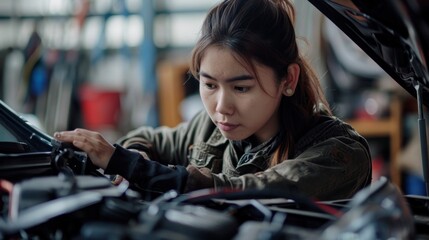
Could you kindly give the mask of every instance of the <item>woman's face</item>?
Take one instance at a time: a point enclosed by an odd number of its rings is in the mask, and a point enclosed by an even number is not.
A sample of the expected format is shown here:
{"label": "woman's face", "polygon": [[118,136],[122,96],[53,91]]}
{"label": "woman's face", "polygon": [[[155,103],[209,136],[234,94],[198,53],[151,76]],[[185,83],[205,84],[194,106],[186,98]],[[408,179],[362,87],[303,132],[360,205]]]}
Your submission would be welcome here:
{"label": "woman's face", "polygon": [[265,141],[274,136],[277,132],[279,128],[278,111],[282,94],[283,82],[279,86],[274,71],[270,68],[253,61],[259,80],[259,84],[254,74],[250,70],[250,66],[245,66],[235,58],[232,51],[225,48],[215,47],[211,47],[207,49],[201,62],[199,75],[200,85],[200,94],[204,105],[212,120],[220,130],[225,137],[232,140],[243,140],[254,134],[260,142]]}

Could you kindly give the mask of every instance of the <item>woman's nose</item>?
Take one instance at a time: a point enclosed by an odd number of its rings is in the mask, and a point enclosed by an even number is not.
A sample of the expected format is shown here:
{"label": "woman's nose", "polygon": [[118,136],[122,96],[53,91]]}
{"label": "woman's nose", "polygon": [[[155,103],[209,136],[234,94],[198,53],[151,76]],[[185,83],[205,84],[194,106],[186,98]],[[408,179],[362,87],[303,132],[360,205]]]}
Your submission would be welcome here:
{"label": "woman's nose", "polygon": [[216,111],[224,115],[230,115],[232,114],[234,110],[233,105],[233,100],[231,96],[229,96],[229,94],[224,91],[220,91],[218,96],[217,99],[216,107]]}

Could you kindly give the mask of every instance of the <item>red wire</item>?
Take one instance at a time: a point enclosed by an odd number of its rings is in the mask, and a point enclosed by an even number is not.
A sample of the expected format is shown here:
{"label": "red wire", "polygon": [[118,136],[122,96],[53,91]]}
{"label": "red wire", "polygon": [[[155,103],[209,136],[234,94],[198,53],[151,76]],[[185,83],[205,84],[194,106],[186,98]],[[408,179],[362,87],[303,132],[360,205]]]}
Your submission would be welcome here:
{"label": "red wire", "polygon": [[338,218],[342,216],[343,214],[343,212],[335,208],[320,202],[315,201],[314,204],[316,204],[319,208],[323,210],[327,213],[332,215]]}

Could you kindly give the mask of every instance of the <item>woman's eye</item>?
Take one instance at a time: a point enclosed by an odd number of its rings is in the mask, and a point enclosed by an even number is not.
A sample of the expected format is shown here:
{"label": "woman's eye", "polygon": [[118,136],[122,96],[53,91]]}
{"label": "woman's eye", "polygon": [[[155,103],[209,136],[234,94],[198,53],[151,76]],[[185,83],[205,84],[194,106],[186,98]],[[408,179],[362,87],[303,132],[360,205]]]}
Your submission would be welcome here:
{"label": "woman's eye", "polygon": [[214,89],[215,87],[215,85],[213,84],[208,83],[204,83],[204,84],[206,87],[206,88],[210,89]]}
{"label": "woman's eye", "polygon": [[241,93],[243,93],[249,91],[250,88],[248,87],[241,87],[237,86],[236,88],[235,86],[235,90]]}

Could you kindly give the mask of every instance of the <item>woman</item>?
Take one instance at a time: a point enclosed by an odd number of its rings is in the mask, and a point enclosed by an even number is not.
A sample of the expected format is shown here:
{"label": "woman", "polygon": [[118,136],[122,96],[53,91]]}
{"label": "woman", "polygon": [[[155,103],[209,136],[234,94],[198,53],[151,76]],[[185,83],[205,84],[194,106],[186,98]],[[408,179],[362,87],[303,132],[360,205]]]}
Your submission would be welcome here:
{"label": "woman", "polygon": [[98,133],[82,129],[54,134],[56,138],[63,141],[69,141],[86,152],[94,164],[104,169],[106,174],[118,174],[142,189],[159,190],[175,189],[181,192],[185,192],[203,188],[221,188],[228,187],[241,189],[269,187],[273,186],[296,191],[321,200],[348,198],[371,182],[371,161],[367,142],[347,124],[332,116],[316,75],[299,53],[293,26],[294,12],[292,4],[287,0],[224,0],[209,11],[202,27],[202,34],[193,51],[190,66],[191,73],[199,80],[201,96],[205,109],[187,123],[183,123],[173,129],[164,127],[156,128],[142,127],[129,133],[112,146]]}

